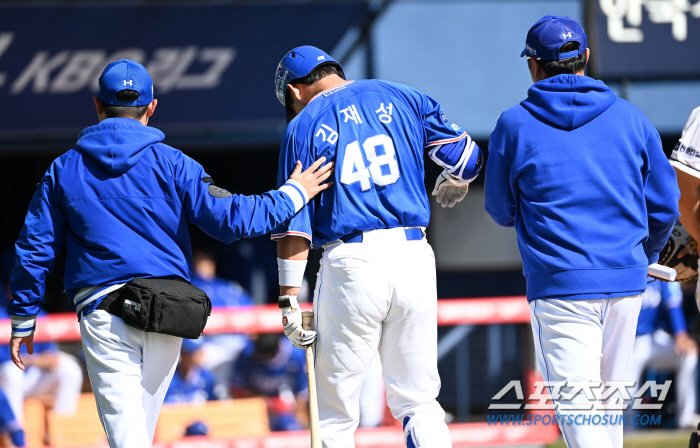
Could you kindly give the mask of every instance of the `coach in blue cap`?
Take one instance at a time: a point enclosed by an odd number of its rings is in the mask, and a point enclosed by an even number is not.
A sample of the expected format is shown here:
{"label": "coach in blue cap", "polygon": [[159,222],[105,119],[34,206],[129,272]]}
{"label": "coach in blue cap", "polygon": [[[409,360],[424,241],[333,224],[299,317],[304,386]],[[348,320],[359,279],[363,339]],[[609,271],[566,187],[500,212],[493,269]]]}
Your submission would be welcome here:
{"label": "coach in blue cap", "polygon": [[621,394],[615,393],[603,400],[589,399],[573,382],[595,389],[596,382],[625,381],[643,292],[646,288],[648,265],[656,262],[679,214],[677,204],[679,195],[674,172],[663,153],[658,133],[637,107],[618,97],[602,82],[585,76],[584,72],[590,53],[585,32],[577,22],[566,16],[545,16],[528,31],[523,52],[533,83],[527,98],[501,115],[490,138],[485,180],[486,210],[499,225],[515,227],[526,278],[533,334],[539,364],[544,380],[557,385],[550,388],[562,433],[569,447],[622,447],[621,410],[611,405]]}
{"label": "coach in blue cap", "polygon": [[147,125],[156,108],[151,77],[142,65],[128,59],[109,63],[100,77],[95,104],[100,123],[82,130],[75,147],[54,160],[37,187],[16,246],[16,260],[10,283],[12,301],[9,308],[12,322],[11,355],[18,368],[25,370],[18,351],[23,343],[31,355],[36,319],[43,298],[46,278],[53,269],[56,256],[66,250],[64,290],[77,309],[88,372],[101,420],[111,448],[150,448],[159,412],[175,369],[183,338],[128,319],[135,313],[148,323],[170,319],[180,328],[191,320],[192,313],[172,314],[173,305],[156,307],[157,297],[138,303],[123,297],[137,278],[141,284],[172,285],[191,291],[190,280],[192,258],[187,222],[193,223],[211,236],[225,242],[266,234],[296,214],[316,193],[328,187],[320,184],[330,175],[329,164],[319,169],[321,159],[302,174],[300,165],[282,187],[259,196],[236,195],[217,187],[199,163],[163,142],[164,133]]}

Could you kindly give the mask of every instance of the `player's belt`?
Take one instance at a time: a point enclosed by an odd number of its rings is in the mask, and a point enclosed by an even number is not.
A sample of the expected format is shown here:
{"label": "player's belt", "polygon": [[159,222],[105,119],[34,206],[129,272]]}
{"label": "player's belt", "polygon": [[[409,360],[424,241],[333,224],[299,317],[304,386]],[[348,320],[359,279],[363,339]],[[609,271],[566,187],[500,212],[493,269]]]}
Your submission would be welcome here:
{"label": "player's belt", "polygon": [[[356,231],[338,238],[345,243],[359,243],[363,242],[364,231]],[[404,230],[406,237],[406,241],[415,241],[423,239],[423,233],[422,229],[418,228],[406,228]]]}

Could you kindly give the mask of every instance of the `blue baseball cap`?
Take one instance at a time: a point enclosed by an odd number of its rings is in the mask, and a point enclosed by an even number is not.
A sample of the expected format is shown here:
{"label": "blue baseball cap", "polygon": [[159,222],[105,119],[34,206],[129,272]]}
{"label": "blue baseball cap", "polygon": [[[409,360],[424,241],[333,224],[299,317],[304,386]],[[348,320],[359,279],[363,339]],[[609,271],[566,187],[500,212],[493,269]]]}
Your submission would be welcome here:
{"label": "blue baseball cap", "polygon": [[200,421],[196,421],[187,426],[185,433],[185,436],[205,436],[209,434],[209,428],[204,422]]}
{"label": "blue baseball cap", "polygon": [[[586,51],[587,47],[587,37],[585,32],[579,23],[567,16],[557,16],[547,15],[536,22],[530,29],[527,35],[525,49],[521,52],[521,57],[528,56],[535,59],[548,61],[553,60],[563,60],[578,56]],[[573,41],[580,43],[577,50],[559,54],[560,47],[566,43]]]}
{"label": "blue baseball cap", "polygon": [[[126,59],[122,59],[111,63],[106,66],[99,79],[97,94],[97,98],[105,104],[125,106],[142,106],[150,104],[153,100],[153,83],[151,78],[144,66],[134,61]],[[138,92],[139,96],[137,100],[132,102],[120,101],[115,97],[117,93],[123,90],[133,90]]]}
{"label": "blue baseball cap", "polygon": [[198,339],[183,339],[181,348],[182,352],[189,354],[194,353],[203,347],[204,343],[201,337]]}

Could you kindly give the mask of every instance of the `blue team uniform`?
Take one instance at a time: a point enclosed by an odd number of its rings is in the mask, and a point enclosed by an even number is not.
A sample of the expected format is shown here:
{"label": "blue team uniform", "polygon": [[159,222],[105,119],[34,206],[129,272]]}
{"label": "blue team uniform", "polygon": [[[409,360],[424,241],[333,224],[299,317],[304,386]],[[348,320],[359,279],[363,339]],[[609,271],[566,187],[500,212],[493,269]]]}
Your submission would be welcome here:
{"label": "blue team uniform", "polygon": [[0,388],[0,434],[4,433],[9,434],[13,444],[18,447],[25,447],[25,435],[14,414],[13,413],[7,398]]}
{"label": "blue team uniform", "polygon": [[253,305],[253,301],[249,294],[239,285],[235,282],[230,281],[217,277],[210,279],[205,279],[193,273],[192,280],[192,284],[206,292],[210,299],[212,304],[212,308],[228,308],[248,306]]}
{"label": "blue team uniform", "polygon": [[305,369],[305,352],[294,348],[286,338],[280,338],[280,350],[271,360],[264,362],[254,358],[254,345],[251,341],[243,351],[236,362],[231,381],[232,389],[249,389],[256,393],[270,397],[278,396],[281,390],[288,388],[296,395],[306,393],[308,385]]}
{"label": "blue team uniform", "polygon": [[307,167],[320,157],[335,161],[334,186],[321,194],[319,200],[309,203],[306,208],[272,232],[273,239],[291,235],[304,236],[317,247],[353,232],[402,227],[425,227],[429,224],[430,208],[424,184],[423,150],[430,148],[430,157],[458,179],[473,179],[482,166],[479,147],[467,145],[471,140],[462,128],[446,119],[439,104],[433,99],[410,87],[380,80],[360,80],[346,82],[316,96],[288,126],[281,148],[277,182],[281,186],[292,171],[297,160]]}
{"label": "blue team uniform", "polygon": [[26,336],[34,330],[34,320],[44,295],[45,278],[53,269],[55,257],[66,248],[65,292],[85,314],[94,310],[102,299],[97,293],[83,299],[77,294],[82,288],[107,286],[145,277],[177,277],[190,280],[192,258],[187,223],[191,222],[213,237],[227,243],[241,238],[264,235],[297,212],[295,187],[269,192],[259,196],[247,196],[232,194],[217,187],[201,165],[181,152],[163,143],[164,133],[128,118],[109,118],[82,131],[75,147],[54,160],[37,187],[16,246],[16,261],[10,283],[13,300],[10,306],[13,330],[16,336]]}
{"label": "blue team uniform", "polygon": [[213,373],[206,369],[199,367],[193,367],[187,378],[185,378],[176,370],[164,399],[164,403],[187,403],[208,401],[217,399],[215,392],[216,380]]}
{"label": "blue team uniform", "polygon": [[680,285],[677,281],[673,283],[657,281],[652,281],[648,286],[643,296],[642,306],[640,312],[637,325],[636,336],[640,336],[653,333],[658,329],[667,329],[669,333],[674,334],[688,330],[687,328],[682,306],[683,296]]}
{"label": "blue team uniform", "polygon": [[[275,399],[291,392],[295,396],[308,394],[308,382],[305,370],[306,360],[304,351],[293,347],[287,338],[281,338],[279,350],[272,359],[265,361],[256,358],[254,344],[251,340],[237,360],[231,380],[232,389],[250,390],[254,393]],[[301,428],[292,412],[275,410],[270,406],[270,427],[272,431],[297,430]]]}

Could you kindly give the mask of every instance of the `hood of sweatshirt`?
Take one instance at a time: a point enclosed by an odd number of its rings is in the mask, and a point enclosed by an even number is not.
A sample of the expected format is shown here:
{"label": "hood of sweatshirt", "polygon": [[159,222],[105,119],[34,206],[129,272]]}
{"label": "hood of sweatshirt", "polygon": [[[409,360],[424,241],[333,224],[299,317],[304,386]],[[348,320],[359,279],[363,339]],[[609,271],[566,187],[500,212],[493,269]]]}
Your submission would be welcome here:
{"label": "hood of sweatshirt", "polygon": [[614,92],[602,82],[585,76],[567,74],[552,77],[535,83],[528,91],[528,98],[520,104],[539,120],[562,129],[571,130],[581,127],[598,116],[609,108],[617,98]]}
{"label": "hood of sweatshirt", "polygon": [[156,128],[145,126],[137,120],[126,118],[111,118],[104,120],[97,125],[86,128],[80,133],[77,144],[77,148],[88,154],[99,163],[101,167],[111,174],[121,174],[127,171],[139,161],[144,153],[144,149],[155,143],[161,142],[164,138],[164,134]]}

